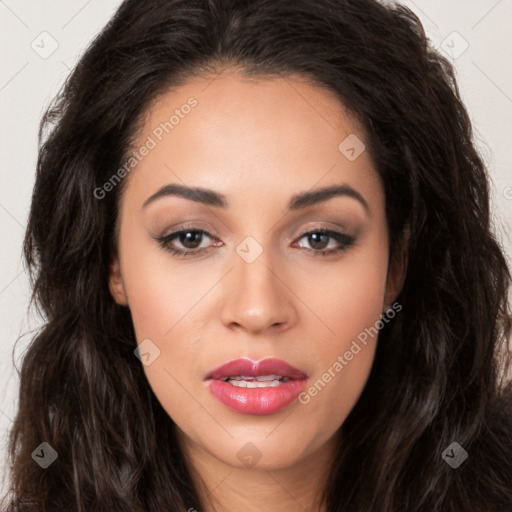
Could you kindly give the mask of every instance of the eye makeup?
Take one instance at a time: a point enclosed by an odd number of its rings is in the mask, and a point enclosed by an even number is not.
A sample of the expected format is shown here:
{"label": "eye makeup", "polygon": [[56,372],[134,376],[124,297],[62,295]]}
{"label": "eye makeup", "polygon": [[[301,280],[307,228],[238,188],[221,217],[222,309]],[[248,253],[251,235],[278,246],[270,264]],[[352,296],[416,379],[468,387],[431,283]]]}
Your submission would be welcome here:
{"label": "eye makeup", "polygon": [[[183,225],[177,230],[169,234],[153,238],[159,243],[161,247],[170,252],[172,255],[180,257],[192,257],[202,255],[213,247],[223,245],[220,240],[205,230],[193,225]],[[292,246],[304,249],[316,256],[329,256],[343,252],[353,245],[357,237],[322,227],[317,228],[311,228],[303,232],[297,237]],[[332,241],[336,242],[337,246],[333,248],[319,247],[315,247],[309,248],[296,245],[303,237],[307,239],[308,244],[312,245],[323,245],[327,242],[327,246],[331,245]],[[200,247],[205,237],[213,240],[213,244],[208,247]],[[195,246],[199,240],[199,247],[183,247],[184,244]],[[182,248],[177,247],[176,243],[182,244]]]}

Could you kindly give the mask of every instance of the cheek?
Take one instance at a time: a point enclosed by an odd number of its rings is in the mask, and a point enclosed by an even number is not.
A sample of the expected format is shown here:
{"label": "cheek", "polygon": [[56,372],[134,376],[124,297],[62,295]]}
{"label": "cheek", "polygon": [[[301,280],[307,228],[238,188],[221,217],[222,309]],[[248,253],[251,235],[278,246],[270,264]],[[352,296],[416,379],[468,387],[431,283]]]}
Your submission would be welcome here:
{"label": "cheek", "polygon": [[142,233],[142,229],[139,233],[127,231],[121,236],[120,247],[122,258],[122,272],[127,296],[137,338],[139,342],[145,337],[163,339],[173,327],[186,313],[195,302],[200,299],[202,288],[196,283],[191,282],[186,273],[180,272],[172,261],[172,256]]}
{"label": "cheek", "polygon": [[139,344],[148,338],[157,347],[158,355],[150,364],[144,365],[143,369],[149,384],[162,406],[173,420],[180,425],[188,425],[188,418],[195,417],[200,424],[209,421],[208,417],[203,417],[204,411],[193,398],[197,395],[197,390],[191,385],[201,381],[197,369],[197,356],[200,352],[199,341],[195,341],[193,334],[193,326],[195,310],[193,305],[198,303],[205,291],[199,282],[195,286],[175,272],[171,278],[168,270],[159,266],[155,260],[151,266],[150,260],[138,260],[134,257],[130,263],[136,271],[131,274],[127,271],[127,291],[130,301],[130,307],[136,338]]}
{"label": "cheek", "polygon": [[[378,336],[377,323],[380,317],[380,311],[376,300],[373,304],[360,303],[356,316],[340,309],[337,318],[331,322],[336,334],[319,339],[315,353],[317,371],[312,375],[307,388],[298,398],[304,409],[304,415],[312,428],[322,426],[321,433],[327,437],[333,433],[345,420],[357,402],[367,382],[373,364]],[[352,300],[358,300],[353,295]]]}
{"label": "cheek", "polygon": [[158,354],[149,364],[143,366],[149,384],[162,405],[176,422],[181,422],[192,416],[198,417],[202,410],[190,396],[191,382],[200,382],[201,378],[196,371],[199,351],[200,336],[195,337],[194,333],[204,318],[197,318],[201,313],[201,300],[216,278],[207,271],[205,275],[195,271],[180,272],[178,267],[166,252],[155,244],[134,233],[125,232],[120,239],[123,278],[136,337],[138,345],[150,339],[150,352]]}
{"label": "cheek", "polygon": [[348,256],[335,272],[331,271],[328,280],[319,275],[309,276],[308,281],[309,286],[323,282],[324,286],[321,293],[308,293],[309,302],[323,322],[315,343],[315,357],[318,370],[312,378],[309,386],[299,400],[303,404],[311,418],[328,429],[334,429],[342,423],[356,403],[365,386],[373,364],[378,336],[385,292],[387,271],[387,252],[386,239],[375,237],[368,241],[364,248]]}
{"label": "cheek", "polygon": [[319,336],[326,341],[331,338],[332,342],[322,344],[323,349],[332,353],[333,350],[343,350],[346,342],[356,337],[366,327],[375,323],[384,309],[388,258],[385,236],[376,236],[372,234],[361,245],[350,250],[334,265],[308,264],[308,268],[299,269],[302,276],[293,286],[297,293],[321,321]]}

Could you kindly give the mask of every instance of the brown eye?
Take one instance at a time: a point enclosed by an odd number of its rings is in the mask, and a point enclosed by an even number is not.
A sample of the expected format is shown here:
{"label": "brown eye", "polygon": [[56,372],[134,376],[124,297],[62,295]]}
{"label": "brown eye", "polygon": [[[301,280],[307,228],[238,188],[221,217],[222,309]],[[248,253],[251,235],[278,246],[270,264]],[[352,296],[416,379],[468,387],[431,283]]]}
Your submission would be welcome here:
{"label": "brown eye", "polygon": [[[315,255],[322,255],[324,256],[338,253],[345,250],[355,243],[355,237],[334,231],[323,228],[318,228],[320,229],[311,230],[302,234],[298,239],[306,238],[311,248]],[[338,247],[334,246],[334,248],[327,249],[331,240],[333,240],[338,243]]]}
{"label": "brown eye", "polygon": [[180,243],[184,245],[188,249],[193,249],[197,248],[201,241],[203,236],[203,232],[193,231],[183,231],[178,234],[178,239]]}
{"label": "brown eye", "polygon": [[199,247],[205,238],[213,239],[213,236],[203,230],[190,227],[183,227],[183,228],[170,234],[156,239],[164,249],[168,250],[173,254],[182,256],[199,254],[208,249],[208,247]]}
{"label": "brown eye", "polygon": [[331,237],[325,234],[314,232],[316,233],[311,233],[307,235],[308,241],[312,248],[318,250],[322,250],[326,248],[328,244]]}

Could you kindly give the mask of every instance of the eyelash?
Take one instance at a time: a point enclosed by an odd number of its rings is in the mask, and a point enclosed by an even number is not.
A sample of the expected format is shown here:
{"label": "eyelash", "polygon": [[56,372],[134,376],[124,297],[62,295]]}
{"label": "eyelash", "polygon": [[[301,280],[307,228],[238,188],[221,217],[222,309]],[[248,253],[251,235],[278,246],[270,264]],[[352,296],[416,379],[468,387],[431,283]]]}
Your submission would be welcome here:
{"label": "eyelash", "polygon": [[[162,247],[176,256],[189,257],[197,256],[204,253],[208,248],[183,250],[177,249],[171,245],[171,241],[178,237],[181,233],[199,233],[207,236],[213,239],[214,237],[206,231],[201,229],[197,229],[192,226],[184,226],[179,230],[167,235],[156,238]],[[340,243],[340,247],[328,250],[324,250],[306,249],[312,251],[314,256],[327,256],[340,253],[344,251],[355,243],[355,237],[345,234],[330,230],[326,228],[316,228],[302,233],[297,240],[311,234],[320,234],[327,235]]]}

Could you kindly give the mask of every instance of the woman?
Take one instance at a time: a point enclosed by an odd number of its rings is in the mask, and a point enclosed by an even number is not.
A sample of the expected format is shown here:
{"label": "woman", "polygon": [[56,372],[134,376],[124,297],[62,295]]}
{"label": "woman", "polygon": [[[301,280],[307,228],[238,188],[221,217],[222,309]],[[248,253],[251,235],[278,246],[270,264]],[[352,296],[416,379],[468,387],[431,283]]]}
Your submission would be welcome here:
{"label": "woman", "polygon": [[34,278],[34,297],[48,321],[32,342],[22,365],[19,410],[11,433],[12,485],[8,505],[11,510],[144,511],[310,510],[315,511],[512,511],[511,386],[506,379],[511,360],[507,347],[512,317],[507,297],[511,278],[503,253],[490,228],[488,176],[472,141],[471,124],[458,92],[451,65],[430,47],[418,19],[405,7],[382,5],[373,0],[209,0],[125,2],[86,52],[43,121],[38,170],[25,242],[25,256]]}

